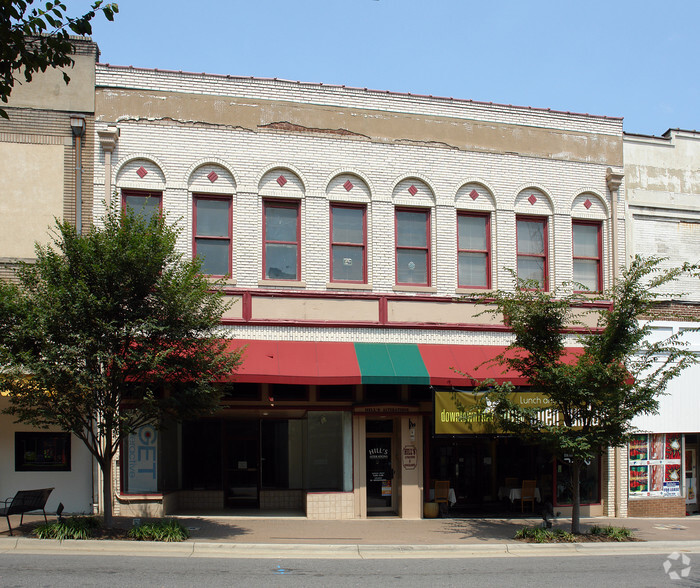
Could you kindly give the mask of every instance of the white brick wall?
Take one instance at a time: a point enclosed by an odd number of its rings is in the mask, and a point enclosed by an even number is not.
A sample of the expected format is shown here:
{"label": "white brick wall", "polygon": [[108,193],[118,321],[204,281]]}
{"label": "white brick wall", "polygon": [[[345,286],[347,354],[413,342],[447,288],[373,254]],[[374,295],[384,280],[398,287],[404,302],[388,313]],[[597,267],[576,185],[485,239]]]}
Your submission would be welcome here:
{"label": "white brick wall", "polygon": [[[233,195],[234,277],[237,287],[256,288],[262,276],[262,202],[264,197],[296,198],[302,202],[302,279],[307,290],[324,291],[329,280],[329,201],[368,202],[368,280],[375,293],[392,293],[395,286],[394,205],[422,206],[431,209],[432,286],[438,296],[454,296],[457,286],[456,209],[492,210],[493,286],[511,288],[512,281],[505,268],[515,268],[515,213],[549,216],[550,281],[557,285],[572,278],[571,247],[571,217],[606,219],[609,207],[605,178],[606,165],[504,154],[451,150],[428,145],[388,144],[347,138],[272,131],[257,133],[224,126],[201,126],[131,118],[118,122],[120,136],[113,158],[113,183],[118,187],[163,189],[163,206],[170,222],[180,222],[183,230],[178,246],[183,253],[191,251],[192,230],[191,193],[200,191]],[[453,101],[419,98],[299,84],[187,74],[180,75],[99,66],[98,84],[131,87],[316,101],[351,106],[393,109],[403,107],[421,113],[459,115],[495,120],[599,132],[620,132],[617,123],[608,119]],[[96,140],[95,194],[99,194],[104,183],[104,156]],[[141,164],[150,172],[142,180],[135,172]],[[95,201],[95,218],[103,214],[103,203]],[[349,193],[341,185],[349,178],[355,186]],[[532,193],[539,199],[534,207],[525,200]],[[606,261],[604,278],[609,285],[610,263]],[[283,173],[288,182],[282,187],[275,180]],[[206,176],[213,170],[220,177],[213,183]],[[621,219],[620,245],[624,246],[624,223]],[[481,194],[475,201],[468,196],[473,188]],[[588,210],[581,205],[588,198],[595,204]],[[412,184],[419,190],[414,197],[407,190]],[[603,223],[606,239],[610,229],[607,221]],[[610,256],[610,246],[605,241],[605,256]],[[105,128],[105,123],[98,123],[96,131]]]}

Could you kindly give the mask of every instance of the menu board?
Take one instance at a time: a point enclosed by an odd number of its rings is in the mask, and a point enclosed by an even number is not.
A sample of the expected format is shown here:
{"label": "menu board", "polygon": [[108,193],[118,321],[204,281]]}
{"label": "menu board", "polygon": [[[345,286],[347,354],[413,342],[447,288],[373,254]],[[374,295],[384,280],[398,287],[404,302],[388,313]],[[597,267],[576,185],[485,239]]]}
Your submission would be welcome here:
{"label": "menu board", "polygon": [[629,464],[629,498],[642,497],[676,497],[681,496],[681,450],[682,438],[680,434],[637,434],[630,438],[628,450]]}

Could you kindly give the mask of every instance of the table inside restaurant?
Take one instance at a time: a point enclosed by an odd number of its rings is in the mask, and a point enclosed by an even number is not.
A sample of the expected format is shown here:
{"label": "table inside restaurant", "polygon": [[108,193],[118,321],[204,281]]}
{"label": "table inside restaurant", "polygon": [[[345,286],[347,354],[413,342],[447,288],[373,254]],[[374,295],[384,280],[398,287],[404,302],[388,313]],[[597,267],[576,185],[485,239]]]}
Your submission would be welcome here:
{"label": "table inside restaurant", "polygon": [[[450,488],[448,494],[448,500],[451,505],[454,505],[456,502],[456,494],[453,488]],[[429,494],[430,501],[434,501],[434,493],[435,495],[434,489],[430,489]]]}
{"label": "table inside restaurant", "polygon": [[[507,497],[512,503],[516,500],[520,500],[522,495],[522,486],[513,487],[505,486],[500,486],[498,492],[498,496],[499,500]],[[539,488],[535,488],[534,492],[536,501],[541,502],[541,496]]]}

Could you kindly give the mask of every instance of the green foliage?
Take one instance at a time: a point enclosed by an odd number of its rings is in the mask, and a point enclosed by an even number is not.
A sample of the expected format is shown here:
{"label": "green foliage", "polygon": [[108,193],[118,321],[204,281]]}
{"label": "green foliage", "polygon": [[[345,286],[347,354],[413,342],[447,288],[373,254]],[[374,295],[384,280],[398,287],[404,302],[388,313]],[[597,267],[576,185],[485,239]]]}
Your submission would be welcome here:
{"label": "green foliage", "polygon": [[97,531],[101,529],[101,521],[95,517],[72,517],[58,521],[40,525],[32,532],[40,539],[57,539],[61,541],[68,539],[84,540],[94,537]]}
{"label": "green foliage", "polygon": [[594,525],[589,532],[592,535],[603,536],[612,541],[626,541],[632,538],[632,533],[630,529],[623,527],[619,527],[609,526],[601,527],[597,525]]}
{"label": "green foliage", "polygon": [[[0,388],[8,393],[10,404],[6,411],[24,423],[39,427],[56,426],[79,437],[99,462],[108,484],[109,464],[122,439],[143,424],[159,424],[168,416],[176,419],[193,418],[217,410],[220,396],[216,383],[223,376],[231,375],[240,362],[240,351],[230,350],[219,332],[221,317],[227,306],[220,288],[200,273],[201,261],[185,257],[175,249],[178,230],[167,224],[160,214],[145,218],[129,209],[123,213],[115,202],[104,219],[104,225],[81,235],[69,223],[57,222],[52,245],[36,247],[36,264],[23,264],[18,271],[19,285],[0,283],[0,364],[5,366]],[[105,512],[106,524],[112,522]]]}
{"label": "green foliage", "polygon": [[573,534],[561,529],[549,529],[538,526],[524,527],[518,530],[515,535],[515,539],[525,540],[537,543],[566,542],[575,542],[577,538]]}
{"label": "green foliage", "polygon": [[[73,66],[74,61],[71,56],[74,50],[69,34],[86,36],[92,33],[91,21],[100,10],[109,21],[114,21],[114,15],[119,11],[117,3],[104,3],[104,0],[95,1],[88,12],[79,17],[71,17],[66,14],[66,5],[59,1],[46,1],[42,7],[31,8],[35,0],[3,0],[0,4],[0,87],[0,99],[7,103],[15,83],[20,81],[15,77],[21,74],[28,83],[32,80],[33,74],[45,71],[50,68],[65,68]],[[63,79],[67,85],[71,77],[63,70]],[[6,111],[0,108],[0,116],[8,118]]]}
{"label": "green foliage", "polygon": [[172,519],[150,523],[145,523],[141,525],[132,527],[128,533],[129,537],[137,540],[144,541],[178,542],[186,540],[189,536],[188,530],[177,521]]}

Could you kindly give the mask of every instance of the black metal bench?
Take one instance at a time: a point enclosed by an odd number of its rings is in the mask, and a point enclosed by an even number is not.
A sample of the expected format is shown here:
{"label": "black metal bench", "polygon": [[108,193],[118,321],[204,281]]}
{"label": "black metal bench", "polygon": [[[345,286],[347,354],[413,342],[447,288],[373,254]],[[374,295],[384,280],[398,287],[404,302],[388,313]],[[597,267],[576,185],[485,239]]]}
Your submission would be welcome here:
{"label": "black metal bench", "polygon": [[46,515],[45,508],[46,503],[50,495],[54,488],[42,488],[44,489],[26,490],[18,491],[15,496],[4,501],[0,501],[0,503],[4,503],[5,507],[0,507],[0,516],[5,516],[7,520],[9,531],[11,536],[13,535],[11,526],[9,516],[13,514],[21,514],[20,526],[23,522],[23,514],[38,510],[42,510],[46,522],[48,522]]}

